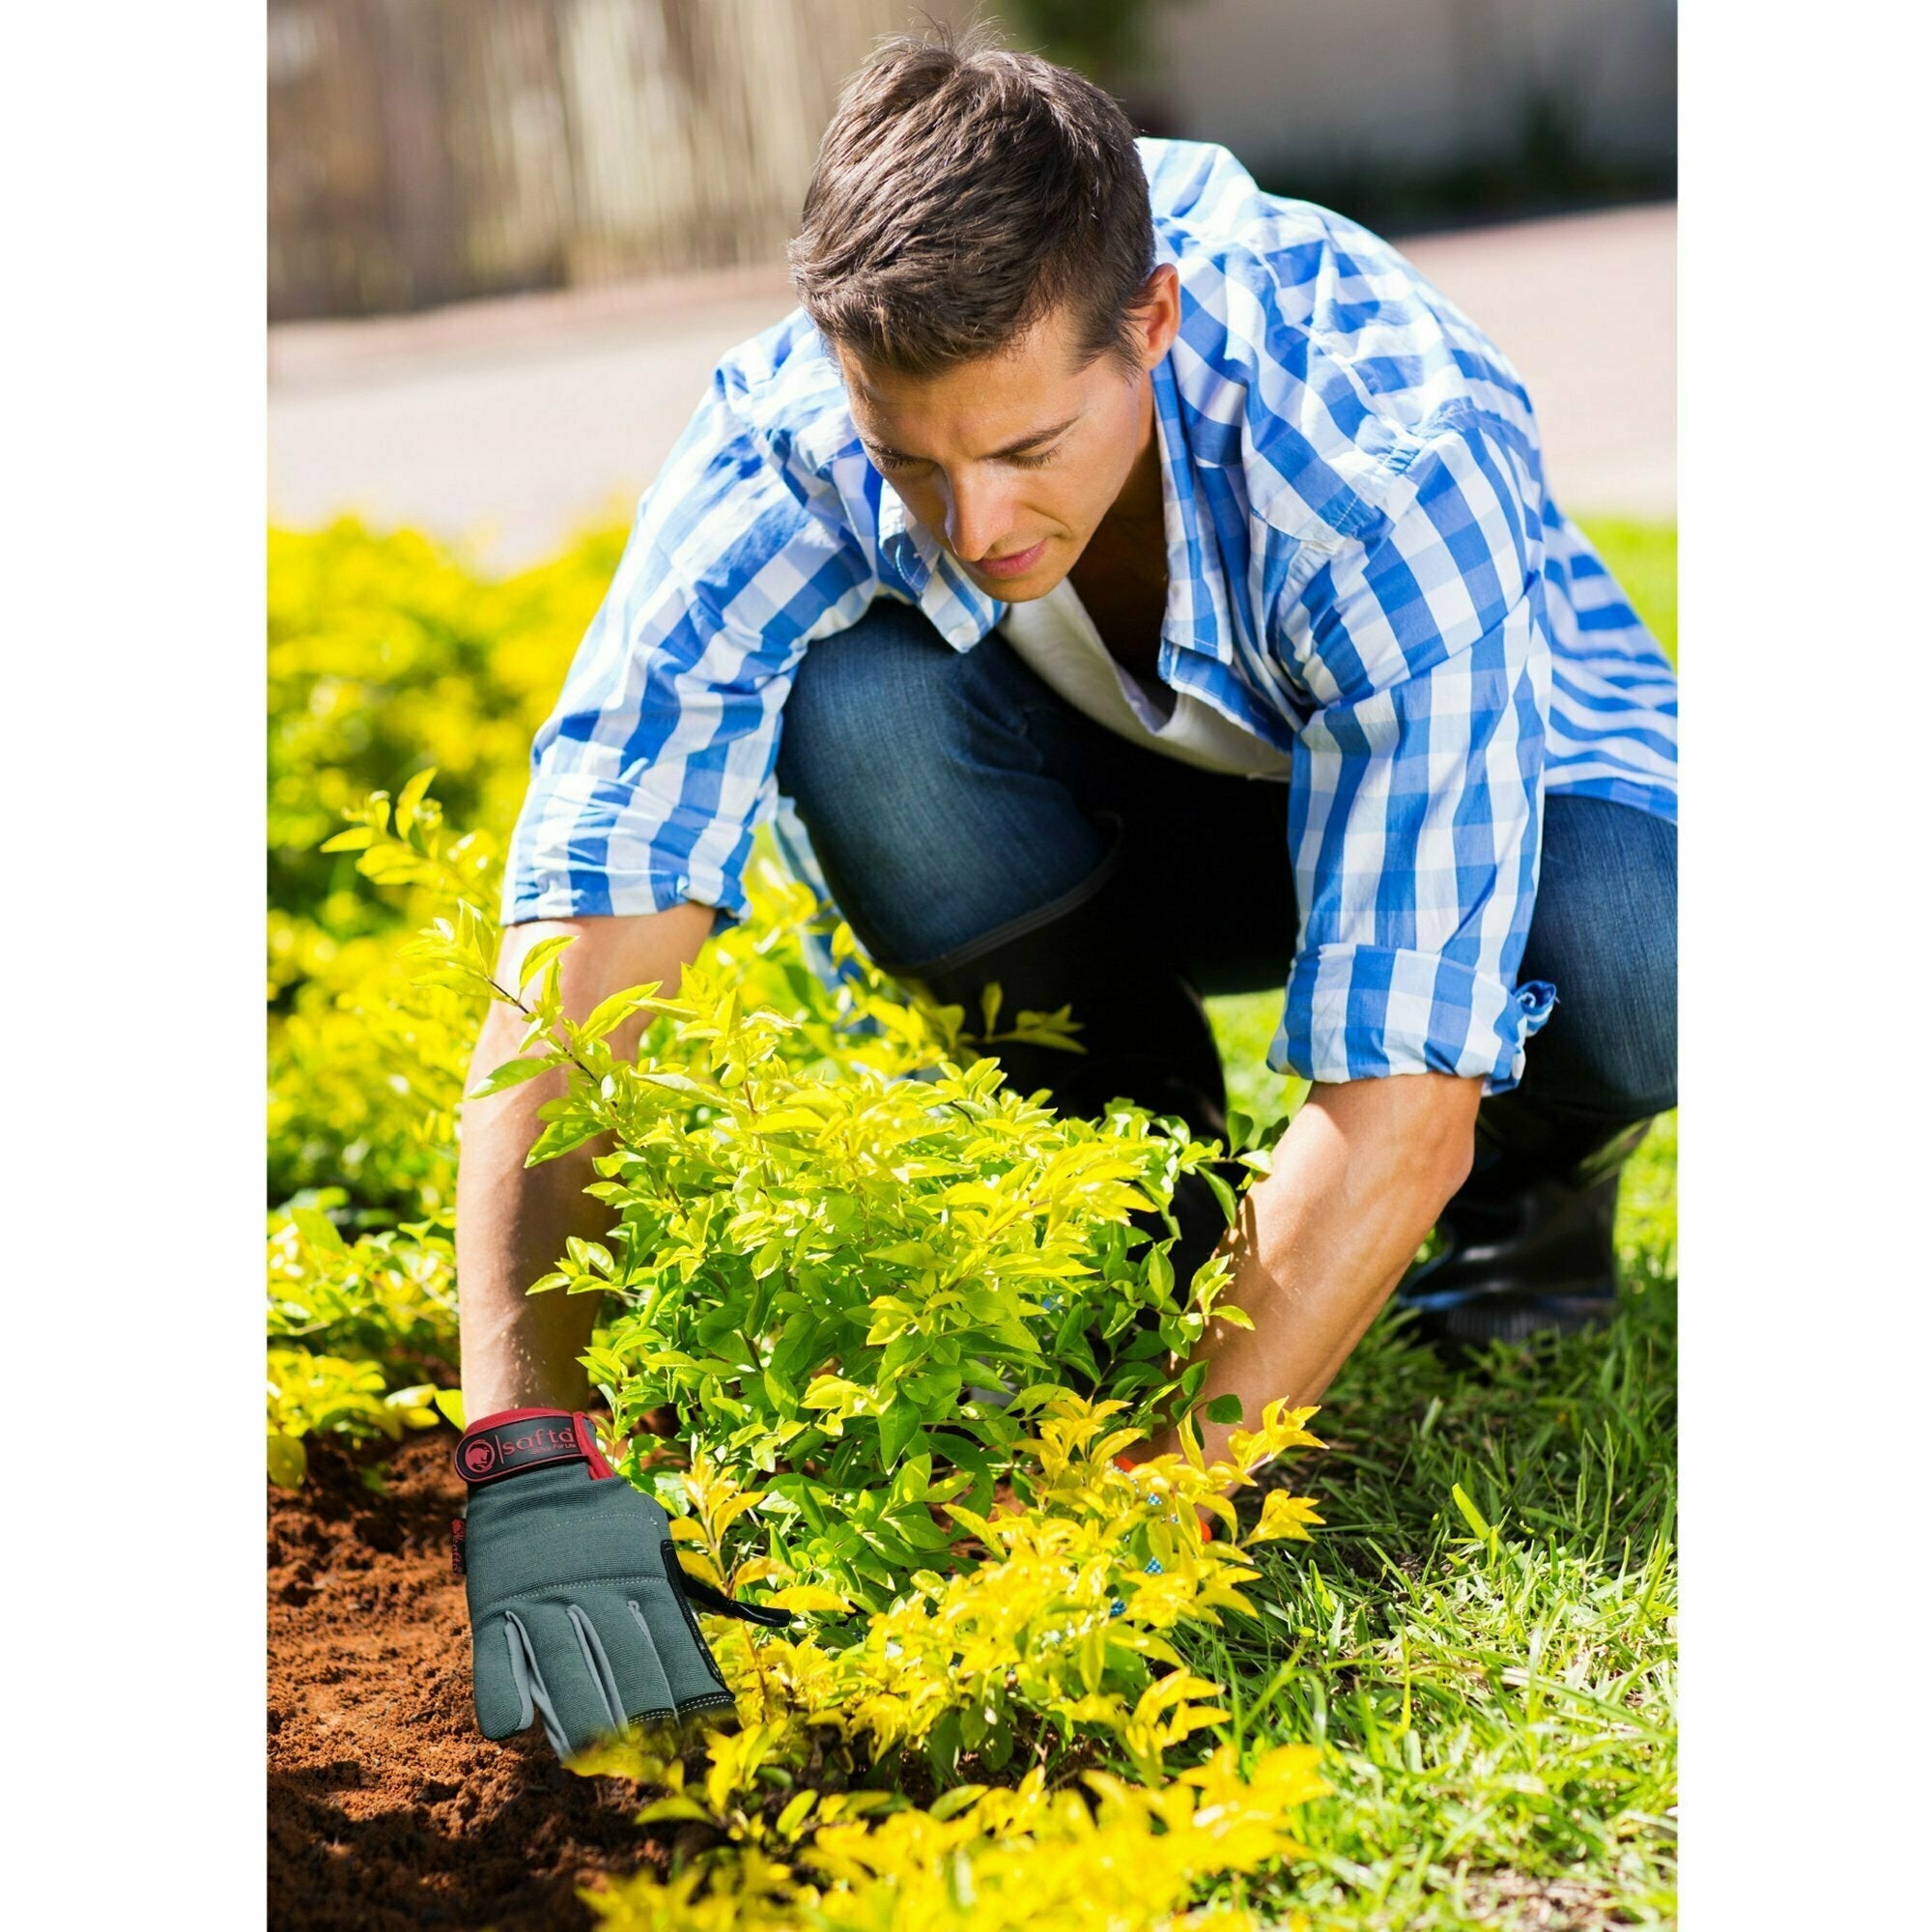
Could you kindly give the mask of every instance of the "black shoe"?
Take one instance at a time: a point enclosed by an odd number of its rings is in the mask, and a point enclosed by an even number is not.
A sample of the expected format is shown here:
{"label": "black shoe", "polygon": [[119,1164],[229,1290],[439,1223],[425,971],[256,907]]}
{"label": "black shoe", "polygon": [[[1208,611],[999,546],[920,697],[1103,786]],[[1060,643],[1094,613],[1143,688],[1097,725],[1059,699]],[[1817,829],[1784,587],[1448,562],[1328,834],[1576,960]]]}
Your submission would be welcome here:
{"label": "black shoe", "polygon": [[1618,1287],[1614,1221],[1622,1167],[1650,1122],[1606,1123],[1564,1110],[1527,1104],[1479,1117],[1477,1157],[1469,1179],[1442,1211],[1437,1230],[1445,1244],[1441,1252],[1409,1271],[1397,1293],[1397,1307],[1414,1312],[1406,1333],[1459,1361],[1492,1340],[1521,1343],[1543,1334],[1572,1334],[1602,1326],[1614,1311]]}

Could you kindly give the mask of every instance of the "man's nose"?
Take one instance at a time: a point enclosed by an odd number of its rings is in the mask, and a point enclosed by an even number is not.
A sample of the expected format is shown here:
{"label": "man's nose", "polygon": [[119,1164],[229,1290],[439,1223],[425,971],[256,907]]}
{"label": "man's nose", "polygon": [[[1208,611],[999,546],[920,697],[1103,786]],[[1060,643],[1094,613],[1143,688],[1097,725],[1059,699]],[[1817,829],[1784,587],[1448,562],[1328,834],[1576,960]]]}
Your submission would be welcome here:
{"label": "man's nose", "polygon": [[995,480],[987,477],[968,474],[951,482],[947,523],[947,539],[955,555],[976,563],[998,545],[1008,531],[1009,520],[1007,498]]}

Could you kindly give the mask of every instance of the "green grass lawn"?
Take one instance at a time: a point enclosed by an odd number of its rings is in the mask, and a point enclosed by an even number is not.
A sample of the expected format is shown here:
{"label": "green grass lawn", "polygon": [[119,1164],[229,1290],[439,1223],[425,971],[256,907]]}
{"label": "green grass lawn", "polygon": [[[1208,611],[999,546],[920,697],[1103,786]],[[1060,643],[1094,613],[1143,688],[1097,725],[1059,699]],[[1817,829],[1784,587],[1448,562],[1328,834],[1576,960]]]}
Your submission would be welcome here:
{"label": "green grass lawn", "polygon": [[[1233,1622],[1200,1662],[1235,1690],[1244,1739],[1321,1742],[1334,1795],[1309,1807],[1306,1835],[1315,1861],[1291,1891],[1321,1925],[1428,1932],[1435,1928],[1664,1926],[1675,1922],[1676,1114],[1662,1117],[1627,1171],[1618,1222],[1626,1297],[1608,1332],[1527,1350],[1495,1347],[1476,1370],[1453,1374],[1404,1342],[1392,1319],[1378,1321],[1329,1392],[1314,1428],[1331,1446],[1294,1464],[1294,1488],[1317,1496],[1328,1526],[1265,1561],[1263,1626]],[[1235,1105],[1264,1121],[1289,1108],[1301,1090],[1263,1066],[1281,1001],[1270,993],[1209,1002]],[[1675,660],[1675,529],[1592,524],[1605,557]]]}
{"label": "green grass lawn", "polygon": [[1331,1446],[1294,1464],[1294,1489],[1316,1495],[1327,1524],[1313,1542],[1265,1558],[1262,1627],[1234,1623],[1198,1662],[1236,1691],[1244,1737],[1321,1742],[1334,1795],[1309,1807],[1306,1836],[1320,1872],[1297,1887],[1317,1924],[1420,1932],[1433,1927],[1669,1925],[1675,1921],[1675,1114],[1662,1118],[1627,1172],[1619,1223],[1626,1302],[1609,1332],[1530,1350],[1494,1348],[1479,1370],[1453,1374],[1379,1321],[1333,1385],[1313,1427]]}

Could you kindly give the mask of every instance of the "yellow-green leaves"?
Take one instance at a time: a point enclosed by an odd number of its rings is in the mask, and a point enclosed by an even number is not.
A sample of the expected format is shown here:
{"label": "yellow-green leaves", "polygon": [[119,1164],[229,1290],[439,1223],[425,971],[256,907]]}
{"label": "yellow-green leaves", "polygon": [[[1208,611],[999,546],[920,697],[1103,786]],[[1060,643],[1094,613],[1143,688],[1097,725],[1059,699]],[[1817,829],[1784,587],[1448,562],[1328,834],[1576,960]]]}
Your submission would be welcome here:
{"label": "yellow-green leaves", "polygon": [[1260,1521],[1246,1539],[1253,1542],[1283,1538],[1309,1540],[1309,1525],[1322,1522],[1311,1499],[1292,1496],[1278,1490],[1266,1493]]}
{"label": "yellow-green leaves", "polygon": [[437,1389],[419,1378],[425,1363],[453,1364],[456,1325],[453,1249],[441,1223],[419,1223],[345,1241],[321,1206],[304,1204],[271,1216],[268,1244],[269,1461],[270,1479],[286,1487],[300,1483],[307,1465],[300,1438],[314,1432],[397,1438],[405,1429],[432,1426],[442,1404]]}
{"label": "yellow-green leaves", "polygon": [[[1180,1662],[1163,1632],[1214,1625],[1224,1612],[1247,1607],[1240,1588],[1258,1575],[1245,1546],[1313,1517],[1306,1504],[1281,1494],[1252,1539],[1201,1541],[1194,1511],[1221,1488],[1251,1482],[1268,1443],[1293,1432],[1278,1415],[1252,1460],[1195,1468],[1181,1458],[1162,1457],[1122,1471],[1111,1460],[1134,1434],[1109,1427],[1121,1405],[1094,1405],[1057,1390],[1039,1435],[1021,1445],[1038,1499],[1029,1508],[984,1513],[951,1498],[938,1504],[956,1533],[979,1541],[980,1560],[953,1574],[915,1573],[904,1594],[834,1650],[820,1650],[817,1636],[755,1640],[738,1630],[719,1634],[718,1651],[747,1721],[792,1723],[801,1748],[808,1734],[837,1734],[863,1762],[900,1748],[924,1750],[942,1783],[966,1752],[997,1771],[1021,1738],[1037,1733],[1111,1737],[1145,1776],[1151,1776],[1166,1751],[1223,1717],[1214,1687],[1180,1670],[1157,1679],[1153,1667]],[[798,1609],[810,1601],[794,1585],[769,1600]],[[697,1489],[716,1481],[707,1464]]]}
{"label": "yellow-green leaves", "polygon": [[312,1433],[339,1433],[353,1437],[399,1439],[406,1429],[431,1427],[440,1419],[433,1405],[434,1389],[424,1384],[387,1391],[384,1365],[377,1361],[355,1360],[296,1349],[270,1347],[267,1351],[268,1466],[270,1480],[289,1488],[302,1481],[307,1460],[300,1438]]}
{"label": "yellow-green leaves", "polygon": [[307,1465],[306,1451],[299,1437],[271,1428],[267,1436],[267,1468],[269,1480],[279,1487],[297,1488],[304,1481]]}
{"label": "yellow-green leaves", "polygon": [[[1211,1925],[1219,1932],[1257,1932],[1264,1920],[1236,1906],[1198,1916],[1186,1911],[1197,1887],[1302,1854],[1293,1828],[1298,1807],[1326,1793],[1311,1747],[1290,1746],[1263,1751],[1244,1776],[1227,1746],[1171,1783],[1155,1787],[1093,1771],[1078,1788],[1051,1789],[1036,1768],[1012,1789],[962,1786],[924,1808],[895,1802],[883,1793],[838,1794],[811,1807],[792,1799],[770,1828],[733,1837],[734,1858],[710,1861],[700,1889],[695,1871],[666,1884],[647,1871],[585,1896],[609,1932],[1176,1932]],[[764,1849],[776,1840],[786,1852],[782,1863]]]}
{"label": "yellow-green leaves", "polygon": [[378,535],[345,519],[324,531],[270,533],[268,648],[270,717],[269,836],[272,898],[293,913],[311,915],[334,884],[336,867],[315,850],[354,801],[430,766],[448,812],[463,823],[507,832],[526,783],[530,737],[553,702],[567,664],[607,587],[623,531],[601,533],[540,567],[492,582],[465,567],[461,559],[413,531]]}

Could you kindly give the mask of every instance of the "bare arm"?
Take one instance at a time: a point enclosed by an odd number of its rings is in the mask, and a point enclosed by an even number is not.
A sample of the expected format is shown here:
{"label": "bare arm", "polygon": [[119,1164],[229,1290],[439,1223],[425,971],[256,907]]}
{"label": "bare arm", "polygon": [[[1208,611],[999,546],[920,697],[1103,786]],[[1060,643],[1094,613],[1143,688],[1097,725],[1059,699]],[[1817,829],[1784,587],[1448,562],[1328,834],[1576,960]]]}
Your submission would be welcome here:
{"label": "bare arm", "polygon": [[[589,1395],[587,1380],[576,1357],[586,1348],[598,1310],[596,1295],[526,1294],[529,1285],[553,1268],[572,1234],[594,1239],[608,1225],[604,1208],[582,1191],[593,1179],[592,1158],[606,1148],[594,1142],[532,1169],[523,1164],[539,1129],[537,1107],[564,1091],[565,1075],[556,1071],[465,1106],[457,1189],[457,1247],[463,1391],[471,1418],[516,1407],[582,1407]],[[696,957],[716,916],[709,906],[685,904],[652,915],[527,923],[506,930],[497,977],[514,986],[520,958],[537,939],[563,932],[578,936],[559,960],[564,1011],[579,1020],[612,991],[656,980],[674,994],[685,966]],[[513,1009],[497,1004],[486,1019],[470,1065],[470,1089],[517,1051],[525,1023]],[[649,1016],[639,1013],[611,1036],[614,1051],[631,1054]]]}
{"label": "bare arm", "polygon": [[[1194,1357],[1209,1363],[1202,1400],[1232,1392],[1242,1399],[1245,1427],[1257,1427],[1264,1403],[1282,1397],[1294,1406],[1316,1403],[1395,1287],[1440,1210],[1469,1171],[1481,1082],[1424,1072],[1316,1087],[1274,1151],[1272,1172],[1248,1191],[1229,1241],[1236,1269],[1227,1298],[1254,1321],[1254,1331],[1213,1322]],[[1230,1428],[1208,1424],[1201,1432],[1209,1461],[1224,1447]],[[1179,1447],[1169,1435],[1151,1444],[1150,1455]]]}

